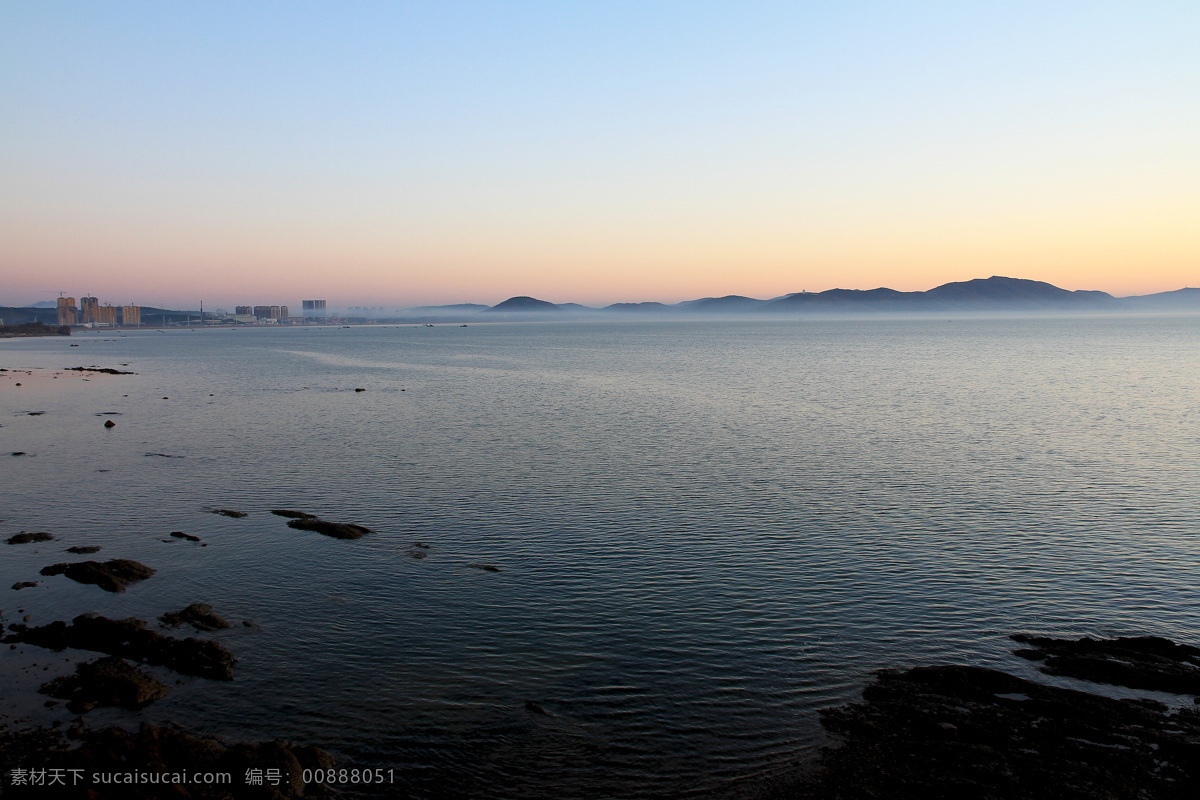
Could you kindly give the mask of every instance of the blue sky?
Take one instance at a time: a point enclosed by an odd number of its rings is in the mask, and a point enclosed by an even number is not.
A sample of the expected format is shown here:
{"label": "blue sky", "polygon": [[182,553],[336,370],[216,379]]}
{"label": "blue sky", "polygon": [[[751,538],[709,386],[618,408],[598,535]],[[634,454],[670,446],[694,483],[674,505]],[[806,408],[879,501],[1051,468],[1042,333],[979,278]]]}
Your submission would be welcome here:
{"label": "blue sky", "polygon": [[0,266],[15,301],[46,299],[46,282],[127,302],[144,290],[182,302],[202,295],[223,303],[280,289],[356,302],[494,301],[518,293],[589,302],[888,286],[909,290],[997,272],[1124,294],[1178,288],[1198,271],[1200,101],[1200,5],[1193,3],[426,3],[38,3],[0,6],[0,240]]}

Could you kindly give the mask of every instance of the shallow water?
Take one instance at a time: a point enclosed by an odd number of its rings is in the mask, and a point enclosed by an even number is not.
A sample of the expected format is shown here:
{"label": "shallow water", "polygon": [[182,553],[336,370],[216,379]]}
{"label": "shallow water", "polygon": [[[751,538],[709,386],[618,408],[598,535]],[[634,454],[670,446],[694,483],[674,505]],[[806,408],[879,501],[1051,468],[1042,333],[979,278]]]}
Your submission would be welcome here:
{"label": "shallow water", "polygon": [[[143,715],[237,738],[285,738],[326,747],[356,766],[393,769],[395,794],[506,798],[744,796],[803,762],[821,740],[816,709],[852,699],[874,668],[946,661],[996,665],[1027,676],[1032,667],[1008,654],[1007,634],[1021,630],[1070,635],[1158,634],[1195,643],[1200,634],[1200,406],[1197,393],[1200,317],[501,325],[153,331],[0,341],[0,367],[45,369],[32,375],[0,372],[0,450],[4,455],[0,534],[46,529],[56,542],[0,548],[0,581],[42,580],[0,603],[11,623],[19,606],[37,624],[90,611],[149,619],[199,599],[231,619],[256,622],[218,635],[240,658],[232,684],[189,679]],[[103,544],[101,556],[137,558],[160,572],[120,596],[35,573],[73,544]],[[26,647],[2,653],[14,678],[0,700],[5,712],[52,718],[27,692],[70,660]],[[294,508],[373,528],[367,538],[346,542],[288,528],[269,508]],[[136,376],[53,374],[56,368],[95,365],[133,370]],[[174,529],[201,536],[209,546],[163,540]],[[243,520],[210,514],[206,506],[249,511]],[[424,560],[412,557],[414,541],[431,545]],[[135,718],[92,712],[97,721]]]}

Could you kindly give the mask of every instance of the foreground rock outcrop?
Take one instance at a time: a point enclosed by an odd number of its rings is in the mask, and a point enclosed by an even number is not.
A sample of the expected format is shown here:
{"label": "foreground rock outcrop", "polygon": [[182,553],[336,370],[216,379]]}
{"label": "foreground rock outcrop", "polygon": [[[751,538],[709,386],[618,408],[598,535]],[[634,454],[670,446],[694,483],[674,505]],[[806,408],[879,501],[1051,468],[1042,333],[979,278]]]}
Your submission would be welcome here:
{"label": "foreground rock outcrop", "polygon": [[98,706],[116,706],[133,709],[140,708],[169,693],[169,688],[158,680],[115,656],[109,656],[93,662],[84,662],[77,664],[74,674],[55,679],[43,685],[39,691],[50,696],[68,701],[67,709],[77,714],[82,714]]}
{"label": "foreground rock outcrop", "polygon": [[145,621],[134,618],[112,620],[102,616],[84,614],[74,618],[70,625],[60,621],[37,627],[9,625],[10,634],[2,640],[6,643],[26,643],[57,651],[69,648],[104,653],[154,665],[164,666],[180,673],[220,680],[231,680],[236,659],[227,649],[215,642],[193,638],[179,639],[147,630]]}
{"label": "foreground rock outcrop", "polygon": [[210,605],[203,603],[193,603],[179,611],[166,613],[159,617],[160,622],[170,627],[178,627],[184,624],[188,624],[200,631],[211,631],[229,628],[231,624],[215,613]]}
{"label": "foreground rock outcrop", "polygon": [[[968,666],[928,666],[903,671],[882,670],[862,694],[864,702],[822,712],[822,725],[845,740],[840,746],[823,749],[818,770],[802,785],[770,793],[777,798],[969,798],[976,800],[1027,798],[1181,799],[1195,797],[1200,786],[1200,707],[1190,703],[1177,711],[1151,699],[1118,699],[1037,683],[991,669]],[[1060,639],[1040,642],[1045,648],[1065,648]],[[1167,640],[1158,640],[1150,648],[1164,651]],[[1082,649],[1092,651],[1098,643],[1085,639]],[[1032,636],[1020,641],[1037,642]]]}
{"label": "foreground rock outcrop", "polygon": [[43,568],[39,573],[45,576],[54,576],[62,574],[79,583],[96,585],[108,592],[123,592],[128,584],[147,579],[154,574],[155,570],[139,562],[127,559],[115,559],[104,562],[92,561],[60,563]]}
{"label": "foreground rock outcrop", "polygon": [[1087,637],[1077,640],[1062,639],[1015,634],[1011,638],[1030,647],[1013,651],[1020,657],[1045,663],[1039,670],[1047,674],[1072,677],[1099,683],[1139,689],[1185,694],[1200,695],[1200,648],[1179,644],[1160,637],[1125,637],[1099,641]]}

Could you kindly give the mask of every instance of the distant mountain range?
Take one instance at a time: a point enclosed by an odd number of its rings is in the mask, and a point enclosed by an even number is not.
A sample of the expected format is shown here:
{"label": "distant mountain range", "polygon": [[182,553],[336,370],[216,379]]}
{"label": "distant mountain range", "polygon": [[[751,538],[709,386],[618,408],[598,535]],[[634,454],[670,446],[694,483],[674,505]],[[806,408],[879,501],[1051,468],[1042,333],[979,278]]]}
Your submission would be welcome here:
{"label": "distant mountain range", "polygon": [[[1070,291],[1041,281],[995,276],[988,278],[943,284],[927,291],[904,292],[886,288],[867,290],[833,289],[817,293],[801,292],[765,300],[735,295],[697,299],[670,305],[656,302],[618,303],[603,307],[589,307],[573,303],[557,304],[527,296],[518,296],[479,310],[497,318],[538,316],[559,317],[572,312],[592,316],[640,316],[673,317],[695,315],[744,316],[793,316],[799,314],[843,315],[848,314],[926,314],[986,312],[1015,313],[1071,313],[1200,311],[1200,289],[1189,288],[1149,295],[1119,298],[1101,291]],[[464,309],[460,306],[425,306],[419,311],[430,314],[449,314]]]}
{"label": "distant mountain range", "polygon": [[[592,318],[684,318],[702,316],[728,316],[787,317],[801,315],[875,315],[969,313],[1105,313],[1200,312],[1200,288],[1188,288],[1154,294],[1119,298],[1101,291],[1069,291],[1041,281],[996,276],[944,284],[927,291],[905,292],[884,288],[865,290],[833,289],[821,292],[801,292],[764,300],[735,295],[703,298],[672,304],[656,302],[616,303],[600,308],[571,303],[558,304],[527,296],[515,296],[493,306],[469,303],[401,309],[375,318],[379,321],[463,322],[473,320]],[[55,325],[56,311],[40,302],[29,308],[0,308],[0,319],[13,324],[38,320]],[[143,324],[174,323],[198,316],[198,312],[174,311],[142,307]]]}

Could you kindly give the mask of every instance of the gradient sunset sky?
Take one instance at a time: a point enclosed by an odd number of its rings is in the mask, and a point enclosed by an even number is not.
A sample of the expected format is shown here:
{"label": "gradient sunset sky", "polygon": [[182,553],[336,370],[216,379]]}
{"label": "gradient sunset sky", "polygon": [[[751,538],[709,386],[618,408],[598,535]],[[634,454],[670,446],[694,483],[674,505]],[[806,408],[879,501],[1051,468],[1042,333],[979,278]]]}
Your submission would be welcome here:
{"label": "gradient sunset sky", "polygon": [[832,288],[926,289],[943,282],[1000,274],[1127,296],[1200,284],[1200,2],[708,3],[704,2],[382,3],[38,2],[0,3],[0,306],[92,293],[104,301],[196,308],[327,298],[331,305],[405,305],[495,301],[522,293],[557,302],[673,301],[734,293],[762,297]]}

